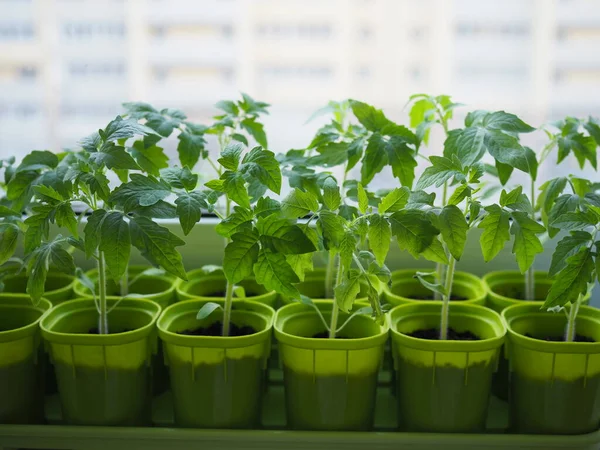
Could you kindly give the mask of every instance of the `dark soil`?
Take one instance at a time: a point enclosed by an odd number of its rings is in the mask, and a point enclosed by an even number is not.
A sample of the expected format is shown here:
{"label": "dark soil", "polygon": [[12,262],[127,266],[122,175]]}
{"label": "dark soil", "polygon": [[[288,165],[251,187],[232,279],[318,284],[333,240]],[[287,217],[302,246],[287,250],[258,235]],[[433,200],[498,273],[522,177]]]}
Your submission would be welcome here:
{"label": "dark soil", "polygon": [[[312,338],[317,338],[321,339],[322,338],[329,339],[329,332],[327,331],[322,331],[324,332],[317,333],[312,336]],[[340,336],[336,335],[335,338],[336,339],[351,339],[348,337],[344,336]]]}
{"label": "dark soil", "polygon": [[[434,300],[434,295],[432,294],[419,295],[415,294],[416,295],[410,295],[406,297],[415,300]],[[452,294],[450,300],[453,301],[463,301],[468,299],[465,297]]]}
{"label": "dark soil", "polygon": [[[473,333],[469,331],[459,332],[453,329],[454,328],[449,328],[447,338],[448,340],[461,341],[476,341],[481,339]],[[406,334],[412,337],[423,339],[432,340],[439,340],[440,330],[433,328],[429,329],[417,330],[416,331]]]}
{"label": "dark soil", "polygon": [[[109,328],[109,333],[107,334],[116,334],[128,332],[133,330],[131,329],[125,329],[114,331]],[[94,335],[100,334],[99,331],[100,330],[96,327],[95,327],[88,330],[88,334],[96,334]]]}
{"label": "dark soil", "polygon": [[[549,342],[564,342],[564,336],[547,336],[543,338],[533,336],[528,333],[524,336],[531,338],[539,340],[541,340]],[[586,342],[590,343],[597,342],[592,338],[588,337],[577,334],[575,337],[574,342]]]}
{"label": "dark soil", "polygon": [[[222,322],[219,321],[214,323],[207,327],[203,327],[194,329],[190,329],[178,332],[178,334],[184,335],[197,336],[222,336]],[[232,323],[230,325],[229,336],[232,337],[246,336],[249,335],[254,334],[258,331],[249,326],[244,326],[240,327]]]}

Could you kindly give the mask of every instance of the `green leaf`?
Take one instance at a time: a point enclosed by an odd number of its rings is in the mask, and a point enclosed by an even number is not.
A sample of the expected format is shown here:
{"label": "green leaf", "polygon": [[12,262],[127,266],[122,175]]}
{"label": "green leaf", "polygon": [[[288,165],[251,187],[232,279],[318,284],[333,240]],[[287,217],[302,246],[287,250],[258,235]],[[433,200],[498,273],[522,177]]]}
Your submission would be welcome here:
{"label": "green leaf", "polygon": [[254,214],[258,217],[265,217],[270,215],[274,213],[279,213],[281,210],[281,203],[276,200],[272,199],[269,197],[261,197],[258,201],[254,209]]}
{"label": "green leaf", "polygon": [[518,139],[513,136],[504,133],[500,131],[487,131],[484,139],[484,143],[490,155],[500,162],[508,165],[527,173],[535,173],[537,166],[533,164],[528,153],[519,143]]}
{"label": "green leaf", "polygon": [[37,197],[44,201],[52,204],[56,204],[58,202],[63,202],[63,197],[57,191],[50,187],[42,185],[38,185],[33,187],[35,193],[36,193]]}
{"label": "green leaf", "polygon": [[296,218],[304,217],[311,212],[316,212],[319,208],[318,202],[314,195],[308,192],[304,192],[296,188],[281,202],[281,212],[285,217]]}
{"label": "green leaf", "polygon": [[78,237],[78,225],[76,217],[70,203],[66,202],[58,205],[55,212],[55,221],[58,226],[61,227],[67,228],[73,236]]}
{"label": "green leaf", "polygon": [[232,213],[218,224],[215,229],[222,237],[230,237],[234,234],[240,232],[242,228],[248,227],[250,225],[253,218],[253,214],[250,210],[242,208],[238,206],[234,206]]}
{"label": "green leaf", "polygon": [[558,137],[558,163],[562,162],[571,152],[573,152],[581,168],[584,168],[586,160],[590,161],[593,168],[597,170],[596,145],[597,145],[594,139],[590,136],[585,136],[581,134],[568,134],[570,135]]}
{"label": "green leaf", "polygon": [[154,145],[146,147],[143,141],[135,141],[131,149],[131,154],[143,171],[155,176],[159,176],[160,170],[169,167],[168,158],[161,147]]}
{"label": "green leaf", "polygon": [[245,230],[247,231],[237,233],[232,236],[232,241],[226,246],[224,254],[223,267],[227,280],[231,283],[235,284],[249,277],[252,273],[254,264],[258,260],[258,256],[260,247],[258,243],[258,234],[253,230]]}
{"label": "green leaf", "polygon": [[110,193],[109,181],[107,177],[103,174],[99,172],[93,173],[85,173],[80,176],[77,180],[88,186],[90,192],[95,195],[106,201],[108,200]]}
{"label": "green leaf", "polygon": [[180,246],[186,243],[176,236],[167,229],[158,225],[149,219],[144,217],[132,217],[130,223],[131,241],[134,246],[139,249],[143,256],[155,265],[159,265],[168,272],[182,279],[187,280],[186,273],[182,263],[181,256],[175,247]]}
{"label": "green leaf", "polygon": [[361,170],[361,181],[363,185],[368,185],[376,174],[380,172],[384,168],[388,161],[386,150],[386,144],[380,133],[373,133],[369,138],[365,153]]}
{"label": "green leaf", "polygon": [[557,306],[563,306],[569,303],[574,304],[578,299],[580,295],[585,295],[588,285],[592,280],[592,276],[594,269],[594,262],[590,248],[586,247],[567,259],[567,266],[559,272],[550,289],[543,307],[545,309]]}
{"label": "green leaf", "polygon": [[306,160],[306,164],[309,166],[335,167],[348,161],[350,145],[345,142],[330,142],[317,147],[318,155],[312,156]]}
{"label": "green leaf", "polygon": [[415,276],[419,281],[422,285],[433,292],[440,294],[442,296],[446,296],[447,294],[445,287],[441,284],[437,283],[434,283],[428,280],[432,279],[435,274],[434,273],[430,273],[416,272]]}
{"label": "green leaf", "polygon": [[200,158],[200,156],[205,154],[205,147],[206,141],[202,134],[193,134],[184,130],[178,136],[179,143],[177,147],[180,162],[182,166],[186,166],[191,169],[194,167]]}
{"label": "green leaf", "polygon": [[441,234],[452,256],[458,261],[462,256],[466,242],[467,234],[469,227],[463,214],[457,206],[453,205],[447,205],[441,210],[439,217],[439,226]]}
{"label": "green leaf", "polygon": [[188,235],[195,225],[200,221],[202,214],[202,208],[208,209],[208,205],[205,194],[199,191],[192,191],[192,192],[180,194],[175,201],[177,214],[183,231],[185,235]]}
{"label": "green leaf", "polygon": [[[578,196],[569,194],[565,194],[558,197],[554,202],[547,217],[547,223],[550,224],[566,213],[575,211],[580,202],[580,198]],[[550,237],[554,237],[558,232],[558,228],[552,227],[549,225],[547,225],[548,231]]]}
{"label": "green leaf", "polygon": [[346,167],[346,173],[356,166],[356,165],[361,159],[363,155],[366,140],[364,136],[361,136],[352,141],[348,146],[347,153],[348,159]]}
{"label": "green leaf", "polygon": [[16,249],[18,241],[19,233],[19,229],[16,225],[12,224],[4,224],[0,223],[0,265],[4,264],[7,261],[12,257]]}
{"label": "green leaf", "polygon": [[339,253],[340,263],[344,271],[350,270],[353,258],[354,252],[357,247],[357,240],[353,233],[347,230],[344,234],[339,246]]}
{"label": "green leaf", "polygon": [[219,179],[220,180],[211,180],[205,183],[204,185],[212,190],[219,192],[225,192],[224,187],[224,181]]}
{"label": "green leaf", "polygon": [[216,103],[215,107],[229,114],[231,114],[237,116],[239,113],[239,109],[235,102],[231,101],[223,100]]}
{"label": "green leaf", "polygon": [[326,249],[338,248],[345,234],[344,230],[345,228],[345,222],[343,218],[327,210],[324,210],[319,213],[319,217],[316,224],[318,225],[324,238],[325,242],[324,242]]}
{"label": "green leaf", "polygon": [[369,204],[369,199],[366,192],[365,191],[362,184],[359,182],[357,185],[357,191],[358,205],[359,209],[362,214],[365,214],[368,208]]}
{"label": "green leaf", "polygon": [[56,244],[51,246],[51,261],[54,267],[59,271],[68,274],[73,274],[76,269],[72,255],[60,246],[60,244]]}
{"label": "green leaf", "polygon": [[476,126],[477,127],[471,127],[458,131],[454,134],[450,134],[444,145],[444,156],[450,159],[452,155],[456,155],[462,165],[468,167],[481,160],[486,151],[486,145],[485,140],[487,132],[484,128]]}
{"label": "green leaf", "polygon": [[245,130],[254,138],[257,143],[263,147],[268,147],[268,144],[266,134],[264,130],[264,126],[253,118],[247,118],[240,122],[241,127]]}
{"label": "green leaf", "polygon": [[90,259],[100,244],[100,231],[104,220],[107,215],[106,211],[102,209],[93,211],[91,215],[87,218],[87,223],[84,229],[86,258]]}
{"label": "green leaf", "polygon": [[470,197],[472,193],[472,189],[466,184],[460,184],[455,190],[449,199],[448,202],[449,205],[457,205],[461,203],[465,198]]}
{"label": "green leaf", "polygon": [[34,150],[24,157],[21,163],[17,168],[17,172],[28,171],[33,171],[37,170],[50,168],[54,168],[58,165],[59,161],[57,155],[49,151],[40,151]]}
{"label": "green leaf", "polygon": [[534,262],[536,255],[543,252],[543,246],[537,235],[545,232],[545,228],[523,212],[514,212],[512,215],[513,220],[509,232],[515,236],[512,252],[516,255],[517,262],[522,273],[526,272]]}
{"label": "green leaf", "polygon": [[284,254],[300,254],[309,253],[315,251],[316,249],[313,243],[298,225],[290,224],[288,220],[277,217],[277,215],[272,215],[265,218],[258,218],[256,226],[259,233],[262,244],[276,252]]}
{"label": "green leaf", "polygon": [[370,247],[374,254],[379,265],[383,265],[390,247],[392,234],[390,226],[386,219],[378,214],[372,214],[369,218],[368,236]]}
{"label": "green leaf", "polygon": [[495,164],[497,171],[497,175],[499,179],[501,184],[504,185],[509,181],[511,175],[514,170],[512,166],[502,163],[496,160]]}
{"label": "green leaf", "polygon": [[19,217],[22,215],[21,214],[3,205],[0,205],[0,218],[15,217]]}
{"label": "green leaf", "polygon": [[[434,238],[432,242],[426,249],[421,252],[421,256],[430,261],[438,263],[447,265],[449,262],[448,257],[444,248],[439,239]],[[418,255],[412,255],[416,257]]]}
{"label": "green leaf", "polygon": [[239,170],[246,176],[250,177],[249,182],[255,179],[275,193],[280,194],[282,179],[279,164],[275,157],[274,153],[259,147],[254,147],[249,153],[245,155],[242,161],[242,165]]}
{"label": "green leaf", "polygon": [[415,158],[415,151],[407,145],[406,141],[402,138],[392,136],[387,143],[385,147],[389,164],[391,165],[393,175],[398,178],[403,186],[412,187],[415,176],[415,169],[418,164]]}
{"label": "green leaf", "polygon": [[329,177],[324,180],[323,186],[323,201],[325,206],[330,210],[335,211],[340,207],[341,203],[341,197],[339,188],[334,178]]}
{"label": "green leaf", "polygon": [[49,267],[51,250],[51,243],[45,243],[35,250],[30,260],[29,260],[27,273],[28,277],[26,291],[30,296],[34,304],[37,304],[44,294],[45,288],[45,283]]}
{"label": "green leaf", "polygon": [[286,255],[286,260],[298,277],[300,281],[304,281],[306,273],[314,270],[313,263],[313,254],[311,253],[304,254]]}
{"label": "green leaf", "polygon": [[214,311],[223,309],[222,305],[212,302],[208,302],[203,305],[198,312],[196,316],[197,321],[198,320],[203,320],[209,317]]}
{"label": "green leaf", "polygon": [[506,242],[510,239],[509,222],[509,214],[497,205],[492,205],[485,208],[487,214],[477,227],[483,229],[480,239],[480,243],[485,262],[488,262],[491,260],[503,249]]}
{"label": "green leaf", "polygon": [[13,210],[14,209],[20,210],[30,198],[32,194],[31,186],[39,177],[38,173],[34,171],[25,171],[16,173],[6,186],[7,195],[7,199],[14,202],[18,202],[18,206],[12,205]]}
{"label": "green leaf", "polygon": [[548,272],[549,276],[553,277],[567,265],[567,260],[579,252],[583,246],[589,246],[591,243],[593,238],[590,233],[583,231],[573,231],[570,236],[566,236],[560,241],[558,243],[552,257],[550,268]]}
{"label": "green leaf", "polygon": [[131,138],[136,135],[157,135],[157,133],[152,129],[144,125],[140,124],[134,119],[124,119],[118,115],[115,119],[108,124],[104,131],[100,133],[104,142],[114,141]]}
{"label": "green leaf", "polygon": [[354,114],[361,124],[368,130],[374,132],[378,132],[383,135],[404,137],[403,138],[410,143],[415,144],[417,143],[416,136],[406,127],[398,125],[386,118],[382,111],[362,102],[354,100],[350,100],[350,105]]}
{"label": "green leaf", "polygon": [[240,172],[225,171],[221,177],[220,177],[223,182],[223,188],[228,197],[242,207],[250,210],[250,198],[247,191],[244,178]]}
{"label": "green leaf", "polygon": [[262,285],[268,290],[273,290],[283,295],[293,299],[300,299],[300,294],[294,284],[300,281],[298,277],[290,265],[288,264],[284,255],[279,253],[274,253],[267,249],[262,249],[259,254],[258,262],[254,266],[254,273],[257,282]]}
{"label": "green leaf", "polygon": [[100,236],[99,249],[104,255],[109,274],[117,284],[125,273],[129,262],[131,247],[131,240],[129,226],[120,212],[110,212],[105,216],[100,229]]}
{"label": "green leaf", "polygon": [[495,129],[515,133],[528,133],[536,130],[534,128],[527,124],[517,117],[516,115],[502,111],[497,111],[487,114],[483,119],[483,126],[490,129]]}
{"label": "green leaf", "polygon": [[131,181],[123,184],[116,189],[114,191],[109,198],[110,202],[120,205],[127,213],[139,206],[150,206],[167,197],[171,192],[169,185],[163,181],[156,178],[150,175],[146,176],[139,174],[131,174]]}
{"label": "green leaf", "polygon": [[354,274],[345,279],[334,289],[335,299],[337,307],[342,311],[347,313],[351,310],[355,300],[361,289],[360,281],[360,277],[358,274]]}
{"label": "green leaf", "polygon": [[591,211],[584,212],[580,211],[574,212],[567,212],[559,216],[551,222],[552,226],[562,230],[581,230],[591,226],[597,225],[598,221],[598,217]]}
{"label": "green leaf", "polygon": [[432,166],[427,167],[417,182],[416,189],[421,190],[433,185],[439,187],[452,178],[460,180],[464,179],[464,175],[461,170],[463,170],[449,159],[445,157],[431,156],[430,159]]}
{"label": "green leaf", "polygon": [[172,219],[177,217],[177,211],[175,206],[162,200],[151,206],[140,206],[133,209],[131,213],[135,215],[147,217],[153,219]]}
{"label": "green leaf", "polygon": [[230,143],[221,153],[221,158],[218,159],[218,161],[225,169],[235,171],[238,169],[241,154],[244,148],[242,144],[238,143]]}
{"label": "green leaf", "polygon": [[100,151],[89,154],[89,160],[100,167],[105,166],[110,169],[135,170],[139,170],[140,168],[136,162],[129,153],[126,152],[124,147],[118,146],[111,142],[103,145]]}
{"label": "green leaf", "polygon": [[393,212],[398,211],[402,209],[407,205],[410,195],[410,191],[406,186],[401,188],[396,188],[389,192],[380,202],[378,207],[378,211],[382,214],[386,212]]}
{"label": "green leaf", "polygon": [[396,238],[401,249],[408,250],[415,258],[427,248],[431,245],[435,237],[440,232],[430,222],[424,212],[419,210],[410,210],[406,209],[393,213],[390,218],[392,233]]}
{"label": "green leaf", "polygon": [[190,191],[194,189],[197,185],[198,179],[198,175],[192,173],[188,167],[181,168],[177,167],[169,167],[164,169],[160,170],[160,175],[163,181],[165,181],[174,188]]}

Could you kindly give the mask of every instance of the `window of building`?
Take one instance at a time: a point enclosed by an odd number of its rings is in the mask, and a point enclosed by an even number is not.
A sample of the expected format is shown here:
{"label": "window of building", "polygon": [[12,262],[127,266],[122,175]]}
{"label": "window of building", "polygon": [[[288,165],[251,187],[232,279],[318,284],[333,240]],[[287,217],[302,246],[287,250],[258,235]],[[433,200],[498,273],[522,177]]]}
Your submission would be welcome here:
{"label": "window of building", "polygon": [[63,35],[67,40],[79,41],[99,38],[114,39],[121,39],[125,37],[126,33],[126,28],[124,23],[120,22],[68,22],[62,26]]}
{"label": "window of building", "polygon": [[76,78],[81,77],[119,77],[124,75],[126,71],[125,63],[120,62],[105,62],[99,63],[78,62],[69,64],[69,73],[71,76]]}
{"label": "window of building", "polygon": [[34,28],[31,23],[27,23],[11,22],[13,23],[0,22],[0,41],[27,41],[33,39],[34,35]]}

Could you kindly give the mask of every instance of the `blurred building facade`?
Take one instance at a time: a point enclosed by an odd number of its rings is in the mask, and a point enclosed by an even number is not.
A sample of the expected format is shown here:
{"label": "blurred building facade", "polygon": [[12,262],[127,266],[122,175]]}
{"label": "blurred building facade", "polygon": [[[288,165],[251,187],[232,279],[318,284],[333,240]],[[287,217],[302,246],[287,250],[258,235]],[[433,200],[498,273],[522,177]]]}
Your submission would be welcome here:
{"label": "blurred building facade", "polygon": [[73,144],[121,111],[121,101],[143,100],[161,107],[179,107],[195,120],[206,121],[214,112],[213,105],[219,99],[236,97],[241,90],[274,105],[267,127],[275,152],[306,144],[313,129],[302,126],[312,111],[330,100],[351,97],[374,103],[399,121],[406,120],[405,102],[412,92],[450,93],[455,100],[480,108],[497,108],[518,112],[534,125],[565,115],[600,115],[600,0],[331,0],[62,0],[0,0],[0,158],[38,148],[59,149]]}

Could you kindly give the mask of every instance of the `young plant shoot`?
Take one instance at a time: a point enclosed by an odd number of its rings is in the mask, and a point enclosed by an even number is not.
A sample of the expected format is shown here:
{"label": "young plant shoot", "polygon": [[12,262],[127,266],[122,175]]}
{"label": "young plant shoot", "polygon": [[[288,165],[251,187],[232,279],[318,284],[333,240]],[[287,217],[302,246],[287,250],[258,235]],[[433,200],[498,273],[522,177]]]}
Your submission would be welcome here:
{"label": "young plant shoot", "polygon": [[[339,216],[346,220],[353,220],[356,215],[356,208],[346,204],[344,192],[348,188],[347,195],[358,201],[357,181],[347,179],[349,173],[356,167],[360,167],[360,183],[364,192],[368,192],[368,185],[386,166],[390,166],[394,177],[398,178],[402,186],[412,187],[414,179],[414,170],[417,165],[416,157],[418,144],[418,139],[409,129],[390,120],[379,110],[365,103],[354,100],[346,100],[341,102],[331,102],[325,107],[315,113],[312,118],[329,113],[333,116],[328,124],[320,128],[307,148],[302,150],[291,150],[285,155],[279,158],[285,168],[284,173],[288,178],[291,187],[296,188],[301,192],[310,194],[318,201],[324,202],[322,191],[332,190],[333,183],[340,192]],[[336,258],[336,252],[329,251],[325,283],[326,298],[332,298],[334,293]],[[330,173],[321,169],[343,166],[342,179],[339,186]]]}
{"label": "young plant shoot", "polygon": [[[518,134],[534,130],[514,115],[501,111],[495,112],[477,111],[467,114],[464,128],[451,131],[444,144],[444,156],[430,156],[431,166],[426,168],[417,184],[417,189],[421,190],[433,185],[440,187],[445,183],[457,186],[445,205],[441,207],[434,207],[431,200],[427,213],[414,211],[408,206],[390,217],[391,224],[400,245],[416,256],[420,254],[446,266],[443,282],[431,283],[421,274],[417,275],[423,285],[441,295],[443,299],[440,328],[440,339],[447,339],[449,305],[452,289],[455,266],[463,253],[468,231],[476,226],[484,229],[480,241],[485,261],[490,261],[503,247],[511,232],[515,237],[513,252],[517,255],[522,272],[531,266],[535,254],[543,251],[537,235],[545,230],[530,217],[531,205],[519,189],[508,194],[503,192],[500,205],[491,205],[484,208],[475,195],[481,188],[481,179],[485,171],[482,159],[487,152],[496,160],[496,166],[506,173],[516,168],[527,173],[536,173],[537,165],[534,153],[519,143]],[[447,248],[448,254],[436,236],[439,232]],[[424,195],[418,191],[412,195]],[[510,216],[514,220],[510,226]]]}
{"label": "young plant shoot", "polygon": [[[217,123],[207,132],[217,134],[221,148],[219,159],[215,162],[208,158],[218,177],[204,184],[208,189],[205,198],[223,198],[225,204],[213,209],[221,220],[215,230],[226,239],[223,268],[227,284],[223,309],[222,336],[229,336],[234,291],[236,284],[253,275],[258,283],[269,289],[293,298],[299,298],[300,294],[294,285],[299,279],[290,263],[315,250],[315,245],[307,227],[302,228],[289,219],[280,215],[281,204],[265,195],[267,189],[279,195],[282,179],[279,164],[273,153],[260,146],[248,148],[248,140],[242,132],[247,131],[261,146],[267,144],[262,124],[258,121],[259,115],[267,112],[267,104],[255,101],[244,94],[243,99],[237,102],[220,102],[217,106],[226,113],[216,117]],[[203,319],[222,307],[214,303],[206,303],[199,312],[196,318]]]}
{"label": "young plant shoot", "polygon": [[[48,268],[52,263],[59,271],[70,273],[76,271],[72,253],[63,248],[67,244],[84,252],[87,258],[95,258],[98,272],[98,291],[95,301],[99,316],[98,334],[109,334],[106,281],[109,275],[118,285],[127,271],[132,245],[151,263],[162,267],[168,272],[185,280],[186,274],[177,247],[185,243],[165,228],[158,225],[152,218],[163,217],[168,208],[163,200],[170,194],[169,185],[150,174],[163,160],[162,148],[156,147],[159,137],[155,131],[132,118],[124,119],[119,116],[105,127],[81,141],[82,151],[63,153],[60,158],[49,152],[34,152],[26,158],[32,166],[48,169],[36,178],[31,176],[27,185],[19,186],[20,190],[28,189],[35,193],[38,203],[32,207],[33,213],[26,221],[25,251],[29,277],[27,291],[35,301],[43,295]],[[78,232],[78,218],[72,206],[82,203],[90,213],[81,238]],[[48,241],[50,223],[69,230],[70,236],[65,238],[60,235]],[[111,190],[108,176],[111,170],[124,182],[119,186]],[[127,140],[140,135],[142,140],[135,141],[131,147],[127,145]],[[83,283],[95,292],[93,283],[83,277]],[[144,143],[147,137],[152,144],[146,148]]]}

